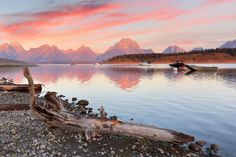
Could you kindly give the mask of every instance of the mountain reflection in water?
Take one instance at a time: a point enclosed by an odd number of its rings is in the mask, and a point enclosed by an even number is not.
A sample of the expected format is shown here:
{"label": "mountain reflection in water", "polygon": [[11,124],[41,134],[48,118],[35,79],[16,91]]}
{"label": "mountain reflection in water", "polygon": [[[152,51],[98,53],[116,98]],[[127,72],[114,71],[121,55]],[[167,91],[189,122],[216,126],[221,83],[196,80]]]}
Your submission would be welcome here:
{"label": "mountain reflection in water", "polygon": [[[214,72],[199,72],[187,73],[183,71],[178,72],[171,69],[158,69],[162,65],[157,65],[157,69],[151,68],[147,68],[136,66],[120,66],[104,65],[100,66],[86,65],[78,65],[74,66],[66,65],[41,65],[38,67],[31,67],[30,69],[33,77],[36,83],[40,83],[45,84],[44,91],[55,91],[66,96],[70,99],[75,96],[79,99],[86,99],[90,101],[90,106],[96,109],[103,105],[110,115],[117,115],[120,119],[128,121],[131,117],[136,122],[150,124],[183,132],[193,135],[198,139],[202,139],[206,140],[210,143],[216,143],[220,145],[221,149],[220,153],[224,156],[233,156],[236,152],[235,148],[236,142],[236,126],[235,122],[236,118],[236,70],[232,68],[236,68],[236,65],[232,65],[230,69],[220,69]],[[22,68],[0,68],[0,76],[13,78],[16,83],[27,83],[22,73]],[[228,64],[223,66],[227,68]]]}
{"label": "mountain reflection in water", "polygon": [[[87,82],[93,78],[97,74],[102,74],[117,85],[120,88],[124,90],[133,88],[137,87],[140,82],[145,78],[152,79],[153,76],[158,74],[163,76],[167,79],[174,81],[182,80],[186,75],[190,75],[190,78],[196,80],[202,80],[203,78],[213,80],[221,79],[221,81],[227,84],[231,87],[236,87],[236,69],[219,69],[216,73],[216,71],[201,72],[197,72],[188,73],[188,71],[180,71],[178,72],[171,69],[165,69],[143,68],[137,67],[115,66],[105,66],[97,67],[90,65],[79,65],[75,66],[63,65],[43,65],[36,67],[31,67],[31,72],[34,78],[38,82],[46,85],[49,83],[56,83],[60,79],[75,79],[83,84]],[[7,68],[3,67],[5,68],[0,68],[0,76],[3,76],[13,78],[16,83],[21,83],[26,81],[22,76],[22,68],[18,67],[14,68]]]}

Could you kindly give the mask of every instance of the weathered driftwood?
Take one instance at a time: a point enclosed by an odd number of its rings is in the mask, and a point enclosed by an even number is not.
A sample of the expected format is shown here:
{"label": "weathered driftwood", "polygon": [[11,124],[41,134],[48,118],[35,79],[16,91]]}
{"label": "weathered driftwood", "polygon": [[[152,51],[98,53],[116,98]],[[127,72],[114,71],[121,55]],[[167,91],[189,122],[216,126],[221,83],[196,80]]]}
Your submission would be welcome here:
{"label": "weathered driftwood", "polygon": [[29,104],[1,104],[0,107],[0,111],[7,111],[22,110],[29,110],[30,108]]}
{"label": "weathered driftwood", "polygon": [[[12,91],[25,92],[29,92],[28,85],[29,84],[0,84],[0,91]],[[40,93],[42,90],[42,85],[40,84],[35,84],[34,87],[34,89],[36,93]]]}
{"label": "weathered driftwood", "polygon": [[116,120],[111,120],[103,117],[105,114],[99,118],[95,118],[89,117],[85,115],[78,115],[70,112],[65,108],[62,100],[57,97],[55,92],[49,92],[45,95],[46,103],[42,104],[36,103],[35,93],[34,88],[34,83],[29,71],[27,67],[24,70],[24,75],[28,80],[31,97],[31,102],[30,107],[33,115],[37,116],[38,118],[42,120],[50,126],[73,130],[83,132],[85,132],[86,139],[90,139],[92,133],[98,133],[105,134],[103,133],[121,135],[137,137],[143,137],[149,139],[167,142],[179,144],[186,143],[193,141],[194,137],[185,134],[170,130],[160,128],[148,125],[144,125],[140,124],[123,122]]}

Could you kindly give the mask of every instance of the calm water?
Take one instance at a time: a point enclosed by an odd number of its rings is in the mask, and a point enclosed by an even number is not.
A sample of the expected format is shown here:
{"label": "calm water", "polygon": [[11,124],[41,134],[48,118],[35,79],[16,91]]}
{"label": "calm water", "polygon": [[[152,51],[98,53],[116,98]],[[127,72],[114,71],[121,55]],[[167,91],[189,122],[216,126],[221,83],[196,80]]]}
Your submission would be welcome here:
{"label": "calm water", "polygon": [[[110,115],[117,115],[120,119],[128,121],[130,118],[134,118],[134,121],[149,124],[153,124],[161,127],[168,128],[184,132],[193,135],[198,139],[204,139],[211,143],[218,143],[222,148],[220,153],[225,156],[234,156],[236,153],[236,71],[232,68],[236,68],[236,64],[230,64],[228,65],[217,65],[223,68],[215,72],[196,72],[191,74],[179,73],[171,69],[152,69],[142,68],[135,66],[107,66],[79,65],[75,66],[65,65],[43,65],[31,68],[32,73],[36,83],[41,83],[45,84],[45,91],[51,90],[63,94],[69,98],[75,96],[80,99],[85,99],[89,100],[92,107],[97,108],[102,104]],[[14,78],[15,82],[20,83],[27,83],[23,77],[21,68],[0,68],[0,76],[5,76]],[[167,65],[157,65],[157,67],[167,68]]]}

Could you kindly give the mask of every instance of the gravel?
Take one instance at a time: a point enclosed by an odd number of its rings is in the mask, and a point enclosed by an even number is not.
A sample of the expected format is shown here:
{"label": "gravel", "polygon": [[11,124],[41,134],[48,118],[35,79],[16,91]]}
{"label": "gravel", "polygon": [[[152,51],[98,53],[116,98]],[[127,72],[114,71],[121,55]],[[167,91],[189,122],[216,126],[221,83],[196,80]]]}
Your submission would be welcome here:
{"label": "gravel", "polygon": [[[69,156],[81,157],[92,156],[90,157],[111,156],[125,156],[123,157],[132,156],[157,156],[178,157],[187,156],[191,157],[208,156],[201,151],[199,152],[194,152],[188,149],[187,145],[183,146],[179,146],[171,144],[143,139],[139,139],[130,137],[110,135],[105,135],[99,136],[91,142],[87,142],[83,134],[76,132],[69,131],[58,128],[51,128],[41,121],[33,117],[28,109],[28,111],[0,111],[0,157],[5,157],[18,156],[22,157],[35,156],[49,157],[60,156],[64,157]],[[0,104],[29,104],[29,94],[24,93],[6,92],[0,92]]]}
{"label": "gravel", "polygon": [[30,102],[30,95],[28,93],[14,92],[1,91],[0,94],[0,105],[3,104],[29,104]]}
{"label": "gravel", "polygon": [[[91,142],[87,142],[82,134],[76,132],[72,132],[64,130],[57,128],[50,128],[42,122],[34,118],[30,115],[29,111],[4,111],[0,113],[0,149],[0,156],[97,156],[156,156],[160,155],[165,156],[181,156],[190,152],[183,148],[168,144],[155,142],[143,139],[138,139],[127,137],[116,136],[112,136],[104,135],[99,138],[95,139]],[[194,154],[198,156],[200,155]]]}

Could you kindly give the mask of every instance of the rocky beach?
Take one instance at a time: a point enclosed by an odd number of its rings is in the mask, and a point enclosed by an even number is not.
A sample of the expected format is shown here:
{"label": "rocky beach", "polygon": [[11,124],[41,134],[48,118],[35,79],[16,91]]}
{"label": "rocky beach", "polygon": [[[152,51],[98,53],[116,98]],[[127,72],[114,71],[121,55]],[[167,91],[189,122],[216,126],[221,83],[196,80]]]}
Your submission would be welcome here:
{"label": "rocky beach", "polygon": [[[59,128],[51,128],[41,121],[35,118],[30,114],[30,110],[24,110],[20,111],[0,111],[0,149],[0,156],[52,156],[129,156],[161,156],[180,157],[185,156],[189,157],[208,156],[218,156],[213,152],[218,150],[217,146],[205,144],[205,141],[199,141],[186,145],[176,145],[168,143],[136,138],[124,136],[112,135],[99,135],[90,142],[85,140],[84,134],[61,129]],[[0,92],[1,101],[0,104],[22,104],[29,105],[29,94],[16,92]]]}

